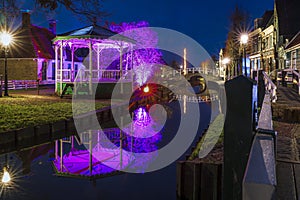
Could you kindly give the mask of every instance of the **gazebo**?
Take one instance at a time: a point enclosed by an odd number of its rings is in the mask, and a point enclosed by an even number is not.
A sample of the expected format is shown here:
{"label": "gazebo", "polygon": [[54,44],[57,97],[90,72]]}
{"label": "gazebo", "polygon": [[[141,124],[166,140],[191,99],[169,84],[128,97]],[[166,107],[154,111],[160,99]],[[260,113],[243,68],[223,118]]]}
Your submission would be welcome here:
{"label": "gazebo", "polygon": [[[124,82],[132,82],[132,72],[131,74],[132,62],[130,65],[129,59],[131,62],[134,40],[128,38],[120,35],[105,28],[94,24],[93,25],[78,29],[59,35],[52,40],[55,48],[55,92],[61,96],[65,94],[69,86],[73,88],[75,82],[85,83],[87,87],[87,92],[92,95],[93,91],[93,87],[100,83],[115,83],[121,80]],[[109,68],[109,69],[101,63],[104,50],[108,50],[109,48],[117,57],[118,66]],[[76,51],[80,49],[87,51],[88,49],[88,56],[84,56],[80,57]],[[110,57],[107,54],[106,57]]]}

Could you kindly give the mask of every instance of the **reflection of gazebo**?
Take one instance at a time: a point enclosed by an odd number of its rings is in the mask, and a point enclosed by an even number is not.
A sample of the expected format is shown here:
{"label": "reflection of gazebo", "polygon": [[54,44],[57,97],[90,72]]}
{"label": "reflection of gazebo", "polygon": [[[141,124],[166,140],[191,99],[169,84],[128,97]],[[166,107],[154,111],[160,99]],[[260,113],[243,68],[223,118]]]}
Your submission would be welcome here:
{"label": "reflection of gazebo", "polygon": [[[56,79],[55,92],[61,96],[70,85],[73,89],[74,82],[85,82],[88,86],[87,91],[92,95],[93,88],[93,84],[104,83],[110,82],[111,83],[117,82],[122,76],[122,81],[127,82],[132,80],[131,69],[127,61],[132,59],[128,58],[132,56],[133,40],[119,35],[105,28],[96,25],[92,25],[62,34],[54,38],[53,42],[55,46],[55,65],[56,73],[55,75]],[[106,49],[114,49],[119,53],[118,60],[119,64],[118,69],[105,69],[108,67],[101,65],[101,52]],[[89,54],[86,60],[86,66],[81,68],[74,62],[79,60],[75,53],[79,49],[88,49]],[[126,54],[124,57],[123,52],[131,52]],[[124,60],[126,64],[124,67]]]}
{"label": "reflection of gazebo", "polygon": [[60,176],[79,178],[85,178],[91,180],[116,174],[120,173],[120,170],[127,166],[131,159],[131,155],[126,152],[123,152],[121,147],[117,147],[111,144],[108,140],[120,140],[120,138],[114,136],[117,134],[119,135],[120,129],[112,129],[112,132],[109,134],[111,138],[109,139],[102,134],[98,131],[90,131],[80,134],[80,139],[74,136],[67,139],[61,139],[55,143],[55,159],[53,163],[54,168],[57,175]]}

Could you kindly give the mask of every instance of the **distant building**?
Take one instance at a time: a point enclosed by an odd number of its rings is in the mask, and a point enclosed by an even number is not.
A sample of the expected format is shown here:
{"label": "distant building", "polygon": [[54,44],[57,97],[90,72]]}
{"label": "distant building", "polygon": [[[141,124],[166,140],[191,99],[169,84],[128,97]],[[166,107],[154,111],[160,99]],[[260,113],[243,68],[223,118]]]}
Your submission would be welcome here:
{"label": "distant building", "polygon": [[259,70],[263,70],[267,72],[270,72],[276,69],[275,61],[276,57],[275,52],[276,42],[276,30],[274,26],[274,11],[270,10],[265,12],[263,16],[254,20],[254,27],[253,31],[249,34],[250,40],[250,56],[249,56],[251,68],[255,71]]}
{"label": "distant building", "polygon": [[[22,26],[17,29],[14,33],[13,44],[9,46],[9,51],[7,57],[8,80],[20,80],[35,81],[38,79],[45,84],[50,83],[54,83],[55,79],[55,71],[54,54],[54,50],[52,46],[52,40],[56,34],[56,21],[50,21],[49,25],[49,29],[37,26],[31,24],[30,15],[29,11],[22,14]],[[0,62],[0,74],[4,74],[4,51],[1,51]]]}
{"label": "distant building", "polygon": [[287,68],[289,67],[285,65],[285,59],[286,57],[285,52],[285,48],[286,46],[300,30],[300,14],[299,16],[300,1],[298,0],[275,0],[274,13],[274,24],[276,31],[277,35],[276,36],[277,44],[276,48],[278,64],[278,69],[282,69]]}
{"label": "distant building", "polygon": [[285,52],[285,68],[291,69],[295,69],[300,70],[300,31],[292,38],[290,42],[286,45]]}

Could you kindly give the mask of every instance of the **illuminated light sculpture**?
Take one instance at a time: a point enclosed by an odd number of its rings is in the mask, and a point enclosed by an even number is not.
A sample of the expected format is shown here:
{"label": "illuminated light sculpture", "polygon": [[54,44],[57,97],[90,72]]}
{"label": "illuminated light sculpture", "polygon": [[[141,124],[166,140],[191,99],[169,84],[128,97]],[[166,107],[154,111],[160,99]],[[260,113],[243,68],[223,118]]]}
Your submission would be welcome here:
{"label": "illuminated light sculpture", "polygon": [[2,183],[6,184],[10,182],[11,180],[11,178],[9,172],[8,172],[6,167],[4,167],[3,170],[3,176],[1,182],[2,180]]}
{"label": "illuminated light sculpture", "polygon": [[[165,64],[162,57],[162,52],[157,49],[158,39],[157,35],[154,31],[149,28],[149,23],[145,21],[138,22],[133,22],[117,24],[112,24],[110,27],[111,30],[124,35],[125,36],[134,39],[137,43],[136,50],[133,51],[132,60],[133,65],[135,74],[135,81],[138,85],[139,88],[146,83],[154,74],[153,65],[158,64]],[[141,27],[143,29],[137,29]],[[147,49],[143,48],[147,46]]]}

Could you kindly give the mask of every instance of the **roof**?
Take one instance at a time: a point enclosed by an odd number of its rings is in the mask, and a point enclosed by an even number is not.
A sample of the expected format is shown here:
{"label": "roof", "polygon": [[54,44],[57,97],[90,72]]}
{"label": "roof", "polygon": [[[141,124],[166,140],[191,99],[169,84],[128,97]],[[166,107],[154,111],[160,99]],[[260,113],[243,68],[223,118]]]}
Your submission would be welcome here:
{"label": "roof", "polygon": [[[27,28],[20,28],[15,31],[14,40],[14,42],[10,49],[9,47],[8,56],[10,58],[40,58],[53,59],[54,57],[54,51],[52,47],[52,40],[55,36],[51,31],[46,28],[40,27],[33,25],[31,25]],[[0,57],[4,57],[3,52],[2,52]]]}
{"label": "roof", "polygon": [[59,40],[70,39],[84,39],[88,38],[97,39],[108,39],[112,37],[116,40],[121,40],[133,43],[135,43],[136,42],[132,39],[122,36],[117,33],[110,30],[104,27],[97,25],[93,24],[95,25],[92,25],[77,29],[61,34],[57,35],[57,37],[53,40],[54,42]]}
{"label": "roof", "polygon": [[300,44],[300,30],[291,40],[288,44],[287,43],[286,49],[288,49]]}
{"label": "roof", "polygon": [[291,39],[300,29],[300,13],[299,15],[300,1],[298,0],[275,0],[275,4],[278,15],[279,31],[279,35],[283,35],[285,39]]}
{"label": "roof", "polygon": [[262,19],[259,26],[263,28],[267,28],[269,26],[273,24],[273,22],[274,10],[268,10],[267,12],[266,10],[262,17]]}
{"label": "roof", "polygon": [[99,36],[106,39],[113,36],[118,33],[116,33],[110,30],[100,26],[96,25],[93,25],[89,26],[81,28],[71,31],[58,35],[61,36],[83,36],[88,35]]}

